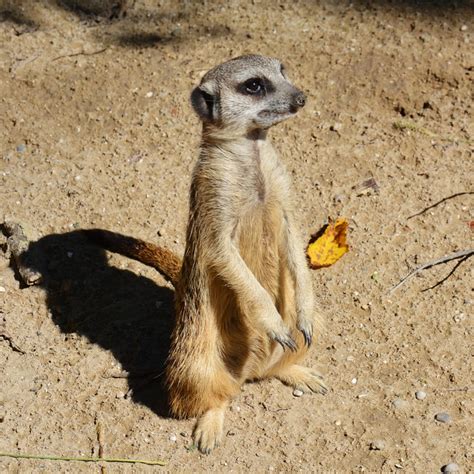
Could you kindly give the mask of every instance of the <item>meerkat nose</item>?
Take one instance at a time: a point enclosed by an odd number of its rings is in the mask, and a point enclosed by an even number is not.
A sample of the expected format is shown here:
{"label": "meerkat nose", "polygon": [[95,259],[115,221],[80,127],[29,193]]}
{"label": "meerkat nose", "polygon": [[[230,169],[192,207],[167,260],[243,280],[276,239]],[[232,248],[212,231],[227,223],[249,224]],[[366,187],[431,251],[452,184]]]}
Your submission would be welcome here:
{"label": "meerkat nose", "polygon": [[306,101],[306,95],[302,92],[298,92],[294,97],[294,102],[297,107],[301,108],[305,105]]}

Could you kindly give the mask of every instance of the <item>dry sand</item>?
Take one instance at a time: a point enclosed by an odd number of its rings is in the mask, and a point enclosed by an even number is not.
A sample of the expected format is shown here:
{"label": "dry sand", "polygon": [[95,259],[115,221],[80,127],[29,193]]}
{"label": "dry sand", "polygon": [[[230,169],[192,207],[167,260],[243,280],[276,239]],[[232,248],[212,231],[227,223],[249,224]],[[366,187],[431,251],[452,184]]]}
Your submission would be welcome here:
{"label": "dry sand", "polygon": [[[464,473],[474,470],[473,371],[473,259],[464,261],[443,284],[428,290],[447,275],[457,262],[426,269],[390,295],[386,291],[417,264],[472,246],[473,194],[458,195],[411,219],[407,218],[451,194],[473,192],[474,3],[470,1],[323,1],[183,2],[138,0],[125,19],[113,21],[66,8],[70,2],[2,0],[0,10],[0,219],[14,219],[29,227],[33,264],[45,276],[42,286],[23,288],[5,256],[0,257],[0,329],[12,339],[0,338],[0,451],[67,456],[102,456],[166,460],[166,468],[107,463],[105,472],[247,472],[394,472],[437,472],[447,463],[456,462]],[[308,93],[308,104],[296,118],[272,129],[275,144],[292,175],[301,229],[308,239],[331,215],[350,218],[350,251],[334,267],[312,272],[317,299],[327,324],[306,362],[326,375],[331,393],[298,398],[276,380],[245,385],[227,413],[225,443],[208,457],[191,448],[192,422],[169,419],[156,375],[162,370],[172,318],[172,290],[154,270],[87,244],[77,230],[92,227],[114,230],[183,251],[190,173],[198,152],[200,125],[189,104],[189,92],[206,70],[228,58],[250,52],[276,56],[284,62],[293,81]],[[100,472],[99,465],[0,458],[2,472]],[[373,177],[380,191],[362,191],[356,186]],[[438,412],[448,412],[452,421],[443,424],[434,419]],[[418,389],[428,394],[424,400],[414,398]]]}

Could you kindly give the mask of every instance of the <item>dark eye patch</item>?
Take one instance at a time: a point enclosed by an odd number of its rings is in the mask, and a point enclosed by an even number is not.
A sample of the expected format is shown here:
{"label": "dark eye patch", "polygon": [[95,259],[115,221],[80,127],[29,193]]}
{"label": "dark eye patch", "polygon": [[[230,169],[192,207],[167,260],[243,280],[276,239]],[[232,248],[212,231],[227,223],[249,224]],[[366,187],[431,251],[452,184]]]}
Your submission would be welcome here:
{"label": "dark eye patch", "polygon": [[244,95],[264,96],[268,93],[274,92],[275,89],[272,83],[266,78],[255,77],[247,80],[237,86],[237,91]]}
{"label": "dark eye patch", "polygon": [[282,63],[280,66],[280,71],[283,76],[286,77],[286,69],[284,65]]}

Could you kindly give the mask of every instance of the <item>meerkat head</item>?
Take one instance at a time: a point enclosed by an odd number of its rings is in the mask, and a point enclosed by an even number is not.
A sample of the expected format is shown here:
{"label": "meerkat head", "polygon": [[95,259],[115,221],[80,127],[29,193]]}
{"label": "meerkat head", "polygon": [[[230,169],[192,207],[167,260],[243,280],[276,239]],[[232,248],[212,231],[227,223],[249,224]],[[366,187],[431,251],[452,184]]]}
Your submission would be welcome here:
{"label": "meerkat head", "polygon": [[284,67],[278,59],[255,55],[249,55],[236,58],[219,65],[205,74],[199,86],[194,89],[191,95],[191,101],[195,110],[205,125],[210,125],[219,129],[231,129],[236,132],[244,134],[256,130],[265,130],[278,123],[289,118],[305,105],[306,98],[305,94],[294,86],[287,77]]}

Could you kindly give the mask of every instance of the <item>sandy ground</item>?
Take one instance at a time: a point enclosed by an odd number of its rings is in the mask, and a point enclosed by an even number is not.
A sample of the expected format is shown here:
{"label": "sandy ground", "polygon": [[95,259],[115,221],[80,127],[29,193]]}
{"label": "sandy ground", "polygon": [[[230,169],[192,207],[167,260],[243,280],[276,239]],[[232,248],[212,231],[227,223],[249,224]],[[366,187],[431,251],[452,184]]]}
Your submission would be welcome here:
{"label": "sandy ground", "polygon": [[[0,218],[24,222],[33,241],[28,254],[45,279],[41,286],[23,288],[4,254],[0,259],[0,452],[72,456],[99,456],[166,460],[166,468],[137,465],[71,463],[0,458],[2,472],[204,472],[331,472],[437,472],[450,461],[458,464],[462,472],[474,471],[473,330],[472,259],[464,261],[442,285],[431,288],[452,270],[456,261],[426,270],[389,295],[388,289],[410,270],[423,262],[473,246],[473,146],[474,3],[470,1],[286,1],[183,2],[138,0],[125,19],[115,21],[68,8],[69,2],[4,0],[0,2]],[[301,230],[308,239],[332,215],[350,218],[350,252],[331,268],[312,272],[317,299],[327,325],[306,361],[325,375],[331,388],[328,395],[293,397],[291,389],[274,380],[245,385],[227,413],[225,443],[209,456],[200,455],[191,445],[192,420],[178,421],[168,418],[156,374],[162,371],[172,319],[172,289],[152,269],[87,244],[77,230],[95,226],[158,242],[182,254],[190,173],[198,152],[200,125],[189,104],[189,92],[206,70],[228,58],[248,52],[277,56],[285,63],[291,79],[308,93],[308,104],[296,118],[272,130],[274,141],[293,178]],[[380,191],[363,191],[359,184],[374,177]],[[414,217],[408,217],[449,196],[467,191]],[[448,424],[434,420],[440,411],[450,415]],[[425,391],[426,399],[416,400],[415,391]]]}

